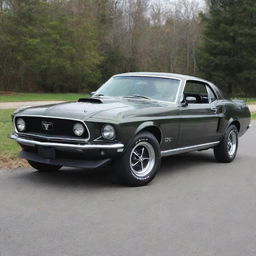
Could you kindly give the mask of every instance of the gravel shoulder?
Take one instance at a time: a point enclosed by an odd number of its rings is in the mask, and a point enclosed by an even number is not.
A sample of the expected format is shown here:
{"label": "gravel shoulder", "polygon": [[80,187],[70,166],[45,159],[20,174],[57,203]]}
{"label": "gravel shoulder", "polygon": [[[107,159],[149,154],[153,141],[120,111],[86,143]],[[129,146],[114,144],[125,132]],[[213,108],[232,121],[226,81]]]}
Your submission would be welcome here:
{"label": "gravel shoulder", "polygon": [[249,105],[249,108],[251,112],[256,112],[256,105]]}

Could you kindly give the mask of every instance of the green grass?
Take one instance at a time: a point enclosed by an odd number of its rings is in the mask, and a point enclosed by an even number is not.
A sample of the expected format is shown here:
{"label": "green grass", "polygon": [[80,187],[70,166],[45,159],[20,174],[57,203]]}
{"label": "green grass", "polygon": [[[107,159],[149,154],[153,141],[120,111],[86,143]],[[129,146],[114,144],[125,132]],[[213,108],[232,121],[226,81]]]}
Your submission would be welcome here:
{"label": "green grass", "polygon": [[246,99],[245,102],[246,100],[247,104],[256,104],[256,99]]}
{"label": "green grass", "polygon": [[251,114],[252,120],[256,120],[256,113],[253,113]]}
{"label": "green grass", "polygon": [[17,143],[6,137],[13,131],[11,119],[11,115],[14,111],[15,110],[11,110],[7,109],[9,110],[0,110],[0,152],[0,156],[7,156],[9,157],[16,156],[20,150],[20,149]]}
{"label": "green grass", "polygon": [[247,104],[256,104],[256,98],[232,98],[235,100],[236,99],[240,100],[244,100]]}
{"label": "green grass", "polygon": [[16,92],[10,93],[6,93],[0,92],[0,102],[12,102],[31,101],[75,101],[79,99],[80,98],[89,97],[89,95],[85,93],[14,93]]}

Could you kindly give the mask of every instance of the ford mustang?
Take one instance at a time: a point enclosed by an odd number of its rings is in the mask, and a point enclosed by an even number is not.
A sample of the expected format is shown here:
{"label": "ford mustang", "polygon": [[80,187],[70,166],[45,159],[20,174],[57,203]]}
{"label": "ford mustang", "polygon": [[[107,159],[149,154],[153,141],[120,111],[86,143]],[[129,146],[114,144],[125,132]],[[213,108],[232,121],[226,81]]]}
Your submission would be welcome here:
{"label": "ford mustang", "polygon": [[246,104],[242,101],[232,101],[225,98],[220,90],[211,82],[195,77],[166,73],[126,73],[113,76],[88,98],[82,98],[75,102],[68,102],[57,104],[23,108],[16,110],[12,116],[15,132],[9,136],[18,143],[22,149],[20,157],[26,159],[32,167],[40,171],[53,171],[58,170],[63,166],[82,168],[97,168],[104,165],[113,164],[116,173],[122,182],[130,186],[139,186],[148,184],[155,176],[160,167],[162,157],[193,151],[213,149],[216,160],[225,163],[232,162],[236,156],[238,148],[238,138],[246,132],[250,125],[251,114]]}

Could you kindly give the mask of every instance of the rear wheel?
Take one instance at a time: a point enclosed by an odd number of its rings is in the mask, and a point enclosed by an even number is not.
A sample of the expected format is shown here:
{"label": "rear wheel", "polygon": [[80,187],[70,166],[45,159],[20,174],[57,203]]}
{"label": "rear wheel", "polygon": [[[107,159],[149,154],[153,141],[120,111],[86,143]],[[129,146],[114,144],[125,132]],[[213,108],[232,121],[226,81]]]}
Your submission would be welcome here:
{"label": "rear wheel", "polygon": [[227,163],[232,162],[235,158],[237,153],[238,147],[238,131],[236,127],[237,126],[231,125],[226,131],[222,140],[219,145],[218,145],[214,148],[214,152],[216,160],[220,162]]}
{"label": "rear wheel", "polygon": [[56,165],[52,165],[40,163],[28,160],[28,162],[31,166],[32,167],[35,169],[39,170],[37,171],[46,172],[51,172],[59,170],[62,166]]}
{"label": "rear wheel", "polygon": [[157,140],[151,133],[147,132],[142,132],[135,137],[121,159],[116,162],[116,171],[118,176],[122,183],[124,183],[129,186],[142,186],[148,184],[155,176],[160,166],[161,162],[160,148],[159,144]]}

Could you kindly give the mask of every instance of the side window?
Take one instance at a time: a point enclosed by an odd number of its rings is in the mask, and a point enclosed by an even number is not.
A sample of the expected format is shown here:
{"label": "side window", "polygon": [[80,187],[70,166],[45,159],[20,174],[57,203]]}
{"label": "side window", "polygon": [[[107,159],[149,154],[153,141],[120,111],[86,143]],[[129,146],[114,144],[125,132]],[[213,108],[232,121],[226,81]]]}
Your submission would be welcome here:
{"label": "side window", "polygon": [[193,81],[187,81],[184,91],[184,98],[191,97],[195,98],[194,104],[205,104],[209,103],[208,87],[204,83]]}

